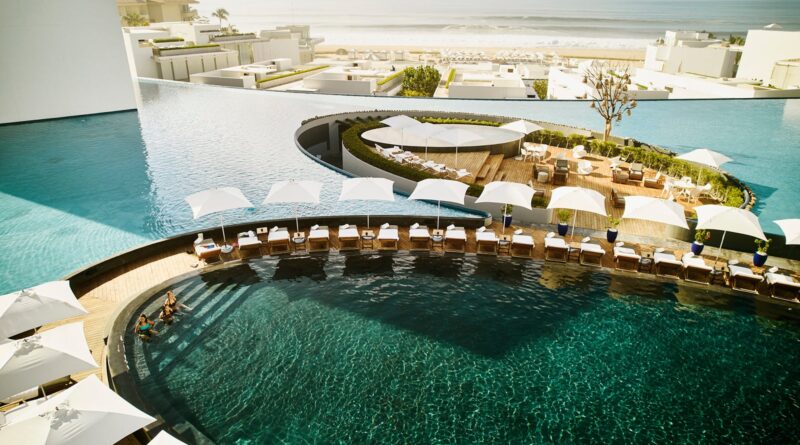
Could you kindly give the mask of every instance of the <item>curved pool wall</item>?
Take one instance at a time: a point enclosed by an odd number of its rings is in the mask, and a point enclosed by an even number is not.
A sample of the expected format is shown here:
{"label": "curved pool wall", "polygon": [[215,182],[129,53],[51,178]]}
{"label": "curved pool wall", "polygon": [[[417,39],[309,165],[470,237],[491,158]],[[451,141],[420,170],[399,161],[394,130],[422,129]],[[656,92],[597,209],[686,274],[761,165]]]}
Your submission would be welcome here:
{"label": "curved pool wall", "polygon": [[[598,129],[599,121],[585,102],[443,100],[315,95],[241,90],[142,79],[138,87],[139,111],[0,126],[0,234],[6,251],[0,260],[0,294],[61,277],[78,268],[141,243],[216,224],[214,215],[194,221],[182,197],[201,189],[224,185],[240,187],[255,202],[262,200],[273,181],[310,176],[325,183],[321,206],[299,206],[300,215],[361,213],[359,203],[337,203],[341,175],[306,158],[293,145],[294,132],[306,118],[340,112],[376,109],[460,111],[520,117]],[[725,167],[752,187],[759,199],[756,207],[768,232],[779,232],[770,220],[800,215],[800,200],[796,200],[796,160],[800,145],[800,100],[720,100],[714,101],[643,101],[634,114],[613,131],[617,134],[629,136],[680,152],[703,146],[724,152],[735,160]],[[289,215],[290,206],[259,206],[256,211],[233,211],[225,219],[232,223]],[[375,212],[435,214],[435,206],[401,200],[393,204],[376,204]]]}
{"label": "curved pool wall", "polygon": [[[566,441],[607,443],[646,441],[688,443],[722,439],[733,442],[789,441],[796,437],[800,412],[793,402],[800,393],[795,371],[800,331],[796,314],[786,323],[753,316],[762,309],[749,296],[712,292],[706,287],[685,283],[644,281],[628,274],[527,260],[429,255],[334,254],[261,259],[209,267],[157,285],[133,300],[117,315],[109,341],[112,384],[125,398],[158,418],[150,433],[166,428],[188,443],[249,441],[394,442],[466,441],[471,443]],[[192,309],[145,346],[128,333],[138,312],[153,314],[166,289],[173,289]],[[429,291],[421,293],[413,283],[423,283]]]}

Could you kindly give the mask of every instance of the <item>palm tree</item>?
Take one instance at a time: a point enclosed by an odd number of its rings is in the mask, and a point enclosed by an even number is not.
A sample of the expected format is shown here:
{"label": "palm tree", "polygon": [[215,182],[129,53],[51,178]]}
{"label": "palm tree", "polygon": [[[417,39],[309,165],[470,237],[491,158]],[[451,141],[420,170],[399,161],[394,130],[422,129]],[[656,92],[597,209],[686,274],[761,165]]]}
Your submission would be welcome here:
{"label": "palm tree", "polygon": [[227,10],[223,8],[219,8],[212,13],[212,17],[216,17],[219,19],[220,25],[220,29],[222,26],[222,22],[223,20],[227,20],[229,14]]}
{"label": "palm tree", "polygon": [[128,26],[146,26],[150,24],[144,17],[139,14],[135,12],[129,12],[122,18]]}

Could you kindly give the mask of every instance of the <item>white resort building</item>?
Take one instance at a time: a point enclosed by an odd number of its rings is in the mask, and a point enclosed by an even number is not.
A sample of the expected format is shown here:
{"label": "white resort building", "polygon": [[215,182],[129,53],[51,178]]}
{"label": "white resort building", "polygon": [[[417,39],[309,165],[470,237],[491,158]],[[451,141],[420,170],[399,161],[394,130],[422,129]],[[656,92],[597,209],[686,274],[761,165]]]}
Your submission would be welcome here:
{"label": "white resort building", "polygon": [[473,63],[453,63],[441,70],[443,82],[435,93],[435,97],[497,99],[525,99],[529,97],[528,89],[523,81],[521,71],[517,65],[505,65],[495,64],[489,61]]}
{"label": "white resort building", "polygon": [[196,11],[189,5],[199,3],[195,0],[115,0],[122,25],[126,25],[124,17],[129,14],[137,14],[148,22],[168,22],[191,21],[197,15]]}

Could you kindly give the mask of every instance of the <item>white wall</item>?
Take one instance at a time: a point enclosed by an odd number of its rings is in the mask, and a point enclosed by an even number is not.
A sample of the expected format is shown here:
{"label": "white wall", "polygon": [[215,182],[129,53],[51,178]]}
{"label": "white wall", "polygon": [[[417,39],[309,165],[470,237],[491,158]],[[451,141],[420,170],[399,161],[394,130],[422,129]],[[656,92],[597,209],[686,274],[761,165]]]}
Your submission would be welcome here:
{"label": "white wall", "polygon": [[754,30],[749,30],[737,74],[738,78],[763,81],[770,79],[775,63],[780,60],[800,58],[800,31]]}
{"label": "white wall", "polygon": [[136,108],[132,80],[127,60],[115,2],[106,0],[83,0],[61,1],[35,0],[0,0],[0,53],[5,56],[0,66],[0,123],[34,120],[115,111]]}

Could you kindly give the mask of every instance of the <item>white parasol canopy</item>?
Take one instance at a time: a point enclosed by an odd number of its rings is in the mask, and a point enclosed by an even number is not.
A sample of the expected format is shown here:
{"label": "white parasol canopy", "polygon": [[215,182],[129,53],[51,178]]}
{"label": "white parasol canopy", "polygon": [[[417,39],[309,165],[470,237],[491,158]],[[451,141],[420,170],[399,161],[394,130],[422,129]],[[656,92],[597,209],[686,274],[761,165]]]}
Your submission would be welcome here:
{"label": "white parasol canopy", "polygon": [[641,196],[627,196],[625,199],[625,209],[622,218],[644,220],[676,226],[688,229],[683,207],[679,204],[672,201],[656,198]]}
{"label": "white parasol canopy", "polygon": [[92,356],[85,339],[82,321],[62,326],[22,339],[0,344],[0,400],[9,397],[35,386],[66,376],[99,367]]}
{"label": "white parasol canopy", "polygon": [[[528,209],[532,208],[531,202],[535,192],[535,190],[524,184],[512,182],[500,181],[495,181],[486,185],[480,196],[476,199],[475,203],[488,203],[509,204],[522,207]],[[505,227],[505,223],[503,226],[503,234]]]}
{"label": "white parasol canopy", "polygon": [[[319,204],[322,185],[321,182],[306,180],[295,181],[295,180],[277,182],[271,186],[268,196],[263,201],[264,204],[288,203],[306,203]],[[293,209],[296,222],[297,231],[299,232],[299,223],[296,206]]]}
{"label": "white parasol canopy", "polygon": [[[384,178],[366,177],[361,178],[350,178],[342,181],[342,190],[338,201],[360,200],[367,201],[394,201],[393,185],[393,181]],[[367,225],[369,228],[369,212],[367,212]]]}
{"label": "white parasol canopy", "polygon": [[763,29],[781,29],[784,28],[780,25],[776,23],[772,23],[763,27],[765,28]]}
{"label": "white parasol canopy", "polygon": [[406,115],[396,115],[382,120],[381,122],[386,125],[395,129],[400,130],[401,135],[400,142],[401,140],[400,146],[403,147],[405,140],[405,130],[408,128],[412,128],[423,124],[419,121]]}
{"label": "white parasol canopy", "polygon": [[82,315],[88,313],[78,301],[71,289],[68,281],[52,281],[31,288],[0,296],[0,340],[43,325],[47,323]]}
{"label": "white parasol canopy", "polygon": [[786,219],[782,220],[778,220],[774,221],[781,229],[784,233],[786,240],[785,245],[791,245],[800,244],[800,219]]}
{"label": "white parasol canopy", "polygon": [[712,168],[719,169],[722,164],[732,161],[732,159],[720,153],[707,149],[704,148],[700,149],[696,149],[687,153],[678,156],[675,158],[696,163],[712,167]]}
{"label": "white parasol canopy", "polygon": [[[240,189],[232,187],[223,187],[210,189],[195,193],[185,198],[192,210],[194,219],[214,213],[241,208],[251,208],[255,206],[244,196]],[[226,241],[223,216],[220,216],[223,239],[225,243]]]}
{"label": "white parasol canopy", "polygon": [[469,186],[463,182],[443,179],[426,179],[417,183],[416,187],[408,199],[411,200],[420,200],[437,201],[438,205],[437,210],[437,230],[439,227],[440,211],[441,201],[449,202],[464,205],[464,198]]}
{"label": "white parasol canopy", "polygon": [[499,127],[510,130],[518,133],[523,136],[519,139],[518,147],[518,151],[521,150],[521,145],[522,139],[529,134],[543,129],[543,127],[531,122],[524,120],[518,120],[510,123],[504,124]]}
{"label": "white parasol canopy", "polygon": [[0,443],[9,444],[52,445],[113,444],[133,432],[156,420],[137,409],[98,380],[93,374],[70,388],[47,399],[6,413],[4,426],[0,426]]}
{"label": "white parasol canopy", "polygon": [[441,132],[436,135],[436,139],[443,141],[455,146],[455,168],[458,169],[458,147],[461,145],[483,139],[483,138],[475,133],[459,128],[451,129]]}
{"label": "white parasol canopy", "polygon": [[425,157],[427,160],[428,144],[429,140],[432,136],[436,140],[435,135],[444,131],[446,131],[446,129],[430,123],[425,122],[420,125],[410,127],[405,131],[409,134],[425,139]]}
{"label": "white parasol canopy", "polygon": [[572,232],[571,236],[574,237],[574,233],[577,211],[585,211],[598,214],[603,216],[607,216],[605,208],[605,197],[597,191],[579,187],[560,187],[553,190],[547,209],[569,209],[574,211],[573,217]]}
{"label": "white parasol canopy", "polygon": [[165,431],[160,431],[147,445],[186,445],[185,442],[179,440],[169,434]]}
{"label": "white parasol canopy", "polygon": [[728,231],[745,235],[749,235],[762,240],[766,240],[766,237],[757,218],[752,212],[735,207],[731,207],[719,205],[703,205],[695,208],[697,215],[698,222],[696,228],[706,230],[719,230],[723,231],[723,235],[720,244],[717,257],[718,258],[723,246],[725,236]]}

